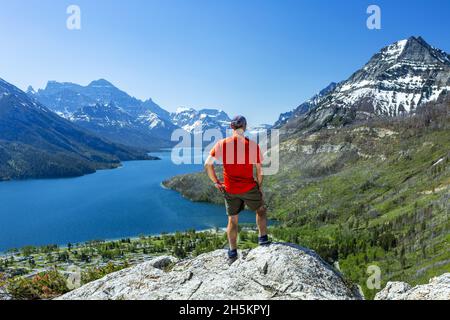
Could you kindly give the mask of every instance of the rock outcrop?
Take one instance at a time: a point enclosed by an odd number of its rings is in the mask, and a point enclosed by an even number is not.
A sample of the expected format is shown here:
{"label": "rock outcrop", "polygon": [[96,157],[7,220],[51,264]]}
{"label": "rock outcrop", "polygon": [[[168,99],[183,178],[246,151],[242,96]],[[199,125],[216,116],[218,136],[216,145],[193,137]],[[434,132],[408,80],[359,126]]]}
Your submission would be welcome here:
{"label": "rock outcrop", "polygon": [[223,299],[332,299],[337,300],[362,299],[358,292],[348,287],[341,275],[312,251],[291,244],[273,244],[269,246],[240,252],[240,258],[230,266],[227,263],[226,250],[219,250],[201,255],[195,258],[174,262],[174,258],[168,257],[159,258],[109,275],[86,285],[59,298],[65,300],[96,299],[139,299],[175,299],[204,300]]}
{"label": "rock outcrop", "polygon": [[12,300],[12,297],[8,294],[4,288],[0,287],[0,301],[3,300]]}
{"label": "rock outcrop", "polygon": [[388,282],[386,287],[376,295],[375,300],[450,300],[450,273],[447,273],[430,280],[429,284],[412,287],[408,284],[403,282]]}

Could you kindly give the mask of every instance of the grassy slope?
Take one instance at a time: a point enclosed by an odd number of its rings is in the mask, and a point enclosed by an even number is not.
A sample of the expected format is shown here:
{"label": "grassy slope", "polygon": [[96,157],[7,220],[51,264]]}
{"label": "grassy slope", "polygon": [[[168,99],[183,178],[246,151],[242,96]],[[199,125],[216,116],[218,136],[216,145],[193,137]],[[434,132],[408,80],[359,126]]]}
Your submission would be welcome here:
{"label": "grassy slope", "polygon": [[[281,224],[273,229],[274,235],[279,239],[298,243],[312,248],[330,262],[338,261],[341,270],[347,278],[361,285],[366,297],[372,298],[377,291],[366,288],[367,266],[376,265],[381,268],[382,288],[387,281],[400,280],[415,284],[428,282],[430,277],[450,271],[449,201],[450,197],[450,137],[448,107],[431,124],[423,119],[419,121],[412,119],[332,130],[324,130],[317,134],[307,136],[293,135],[281,144],[281,170],[276,176],[267,177],[265,191],[271,217],[280,220]],[[212,189],[204,173],[171,178],[165,185],[180,192],[189,199],[196,201],[222,202],[220,195]]]}

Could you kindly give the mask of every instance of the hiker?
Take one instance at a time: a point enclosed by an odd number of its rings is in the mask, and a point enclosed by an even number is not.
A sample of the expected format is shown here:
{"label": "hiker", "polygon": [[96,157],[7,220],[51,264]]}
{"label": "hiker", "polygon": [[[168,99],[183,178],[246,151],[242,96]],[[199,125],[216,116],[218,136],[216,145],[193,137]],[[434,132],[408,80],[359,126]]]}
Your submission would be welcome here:
{"label": "hiker", "polygon": [[[237,116],[232,120],[231,125],[233,132],[232,136],[226,138],[218,142],[212,150],[205,163],[205,168],[209,177],[219,191],[223,193],[228,217],[228,222],[227,233],[229,244],[228,257],[231,265],[238,257],[237,249],[238,221],[239,214],[246,206],[251,210],[256,212],[256,221],[259,231],[258,245],[266,245],[270,244],[267,233],[267,221],[266,208],[264,202],[262,185],[263,181],[262,164],[262,156],[258,144],[244,136],[247,126],[247,122],[244,116]],[[217,161],[223,163],[223,183],[217,177],[214,168],[214,162]],[[256,168],[256,181],[254,177],[254,165]]]}

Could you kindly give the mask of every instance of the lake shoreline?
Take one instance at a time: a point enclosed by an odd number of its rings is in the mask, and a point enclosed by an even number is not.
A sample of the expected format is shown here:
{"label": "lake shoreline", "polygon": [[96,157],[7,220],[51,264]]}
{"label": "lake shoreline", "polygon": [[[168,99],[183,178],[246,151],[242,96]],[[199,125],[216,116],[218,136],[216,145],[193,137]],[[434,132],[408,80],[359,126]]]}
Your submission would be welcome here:
{"label": "lake shoreline", "polygon": [[97,168],[91,172],[86,172],[74,175],[64,175],[53,177],[31,177],[19,179],[0,177],[0,183],[15,182],[20,182],[37,181],[44,180],[42,181],[57,180],[70,179],[74,179],[95,174],[96,173],[104,171],[112,171],[123,168],[125,163],[133,162],[148,161],[159,161],[163,159],[155,156],[151,156],[149,153],[149,158],[144,159],[126,160],[120,161],[117,165],[113,164],[109,167],[101,167]]}
{"label": "lake shoreline", "polygon": [[[185,235],[190,231],[186,230],[184,231],[164,232],[152,234],[119,237],[118,238],[100,239],[94,239],[78,242],[70,243],[75,247],[82,247],[87,245],[92,242],[97,242],[110,243],[124,240],[128,240],[135,241],[139,240],[143,237],[148,238],[154,238],[161,237],[167,235],[172,236],[178,233]],[[205,228],[207,229],[195,230],[195,234],[202,233],[223,234],[226,232],[226,228]],[[68,249],[68,244],[47,244],[45,245],[29,245],[33,247],[39,248],[51,245],[56,245],[60,249]],[[9,252],[0,251],[0,257],[6,257],[17,254],[17,252],[7,253]],[[24,246],[20,248],[12,248],[8,250],[20,250],[28,246]]]}

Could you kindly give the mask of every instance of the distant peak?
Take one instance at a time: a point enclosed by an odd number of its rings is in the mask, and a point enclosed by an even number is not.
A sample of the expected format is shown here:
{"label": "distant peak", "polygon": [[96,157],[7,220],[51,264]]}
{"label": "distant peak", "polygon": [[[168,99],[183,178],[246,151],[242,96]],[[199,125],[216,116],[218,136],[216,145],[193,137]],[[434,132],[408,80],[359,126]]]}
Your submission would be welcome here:
{"label": "distant peak", "polygon": [[176,110],[177,115],[178,113],[189,112],[195,112],[196,110],[192,108],[184,107],[178,107]]}
{"label": "distant peak", "polygon": [[414,41],[428,45],[428,43],[420,36],[412,36],[407,39],[408,42]]}
{"label": "distant peak", "polygon": [[49,82],[48,80],[45,90],[50,89],[58,89],[66,87],[70,87],[77,86],[76,84],[69,82],[59,82],[54,80],[50,80]]}
{"label": "distant peak", "polygon": [[408,39],[402,54],[402,58],[406,58],[409,60],[421,60],[425,59],[429,61],[438,61],[445,64],[450,65],[450,56],[444,51],[438,48],[432,46],[428,43],[420,36],[413,36]]}
{"label": "distant peak", "polygon": [[34,94],[36,92],[32,86],[30,85],[29,85],[26,91],[27,94]]}
{"label": "distant peak", "polygon": [[426,42],[421,36],[412,36],[407,39],[408,40],[403,40],[408,47],[418,45],[424,47],[428,49],[433,49],[431,45]]}
{"label": "distant peak", "polygon": [[411,40],[405,39],[393,43],[382,49],[381,52],[383,56],[387,57],[398,58],[403,52],[406,46]]}
{"label": "distant peak", "polygon": [[110,82],[104,79],[100,79],[98,80],[93,81],[87,86],[91,87],[93,86],[96,87],[115,87]]}
{"label": "distant peak", "polygon": [[221,109],[205,108],[198,111],[201,113],[214,114],[218,114],[223,113],[225,112]]}
{"label": "distant peak", "polygon": [[416,61],[427,61],[431,63],[433,61],[438,61],[441,63],[450,64],[449,55],[443,51],[428,44],[422,37],[418,36],[412,36],[407,39],[402,40],[395,42],[390,45],[383,48],[380,53],[382,60],[393,62],[401,60]]}
{"label": "distant peak", "polygon": [[323,96],[334,90],[337,86],[338,84],[335,82],[331,82],[330,84],[319,92],[319,96]]}

